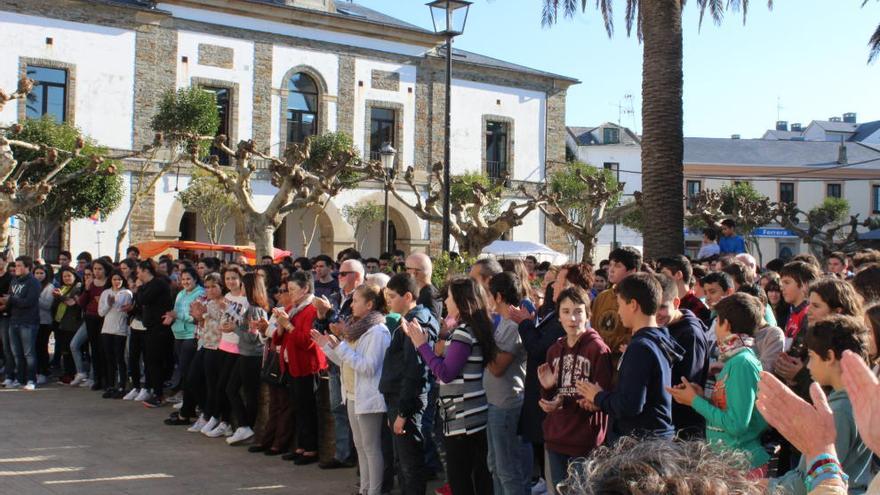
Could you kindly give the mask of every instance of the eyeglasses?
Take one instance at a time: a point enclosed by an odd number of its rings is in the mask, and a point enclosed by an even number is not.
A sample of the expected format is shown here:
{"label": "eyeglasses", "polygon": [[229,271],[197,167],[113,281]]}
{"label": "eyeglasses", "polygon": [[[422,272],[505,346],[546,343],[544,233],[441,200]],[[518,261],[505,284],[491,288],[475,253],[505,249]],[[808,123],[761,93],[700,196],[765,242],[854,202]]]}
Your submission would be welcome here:
{"label": "eyeglasses", "polygon": [[424,271],[423,269],[415,267],[406,267],[406,271],[409,272],[418,273]]}
{"label": "eyeglasses", "polygon": [[354,271],[340,271],[339,274],[340,277],[355,273]]}

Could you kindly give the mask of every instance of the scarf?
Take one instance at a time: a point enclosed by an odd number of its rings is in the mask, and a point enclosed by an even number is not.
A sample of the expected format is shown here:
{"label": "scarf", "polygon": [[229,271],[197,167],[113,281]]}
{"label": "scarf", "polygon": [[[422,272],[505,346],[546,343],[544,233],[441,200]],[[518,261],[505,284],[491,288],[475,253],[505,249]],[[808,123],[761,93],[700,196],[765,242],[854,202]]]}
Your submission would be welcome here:
{"label": "scarf", "polygon": [[719,356],[719,361],[725,362],[741,352],[753,347],[754,343],[754,339],[752,337],[745,334],[731,334],[722,342],[718,342]]}
{"label": "scarf", "polygon": [[296,306],[291,309],[288,313],[289,317],[292,318],[297,314],[307,307],[313,303],[314,297],[311,293]]}
{"label": "scarf", "polygon": [[64,303],[64,299],[69,298],[67,297],[73,297],[73,293],[69,296],[67,295],[73,292],[74,286],[63,286],[60,290],[59,304],[57,305],[55,315],[54,321],[60,323],[62,320],[66,312],[68,307],[66,303]]}
{"label": "scarf", "polygon": [[347,325],[343,331],[344,339],[350,342],[353,342],[357,340],[372,327],[385,322],[385,316],[381,313],[377,311],[372,311],[360,319],[352,319],[352,322]]}

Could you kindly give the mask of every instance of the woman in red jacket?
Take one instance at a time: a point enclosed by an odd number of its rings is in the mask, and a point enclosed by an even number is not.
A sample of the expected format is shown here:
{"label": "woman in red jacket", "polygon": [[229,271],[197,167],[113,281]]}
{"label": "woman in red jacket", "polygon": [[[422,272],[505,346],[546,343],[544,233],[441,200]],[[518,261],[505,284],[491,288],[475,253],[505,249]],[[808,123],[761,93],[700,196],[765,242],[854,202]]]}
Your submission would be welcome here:
{"label": "woman in red jacket", "polygon": [[272,337],[274,345],[281,347],[282,367],[290,384],[291,395],[290,399],[295,406],[295,416],[297,447],[284,458],[292,461],[299,466],[318,461],[317,414],[316,395],[319,376],[319,372],[327,368],[326,358],[323,352],[312,340],[310,334],[316,315],[316,310],[312,303],[313,299],[314,283],[311,272],[299,271],[291,274],[287,282],[289,310],[278,308],[273,312],[278,324],[277,329]]}

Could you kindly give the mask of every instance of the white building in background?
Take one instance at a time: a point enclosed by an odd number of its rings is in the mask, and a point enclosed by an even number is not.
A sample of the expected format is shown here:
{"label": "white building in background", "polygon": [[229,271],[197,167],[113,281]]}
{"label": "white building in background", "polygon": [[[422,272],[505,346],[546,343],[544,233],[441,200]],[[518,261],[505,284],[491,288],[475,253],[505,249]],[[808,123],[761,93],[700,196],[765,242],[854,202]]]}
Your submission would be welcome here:
{"label": "white building in background", "polygon": [[[858,214],[863,218],[880,214],[880,121],[856,123],[856,114],[848,113],[841,119],[811,122],[806,128],[796,123],[791,131],[786,122],[778,122],[775,129],[767,131],[761,139],[719,138],[684,138],[684,191],[687,196],[693,196],[706,189],[719,189],[727,183],[747,182],[773,202],[795,202],[801,210],[807,211],[823,202],[826,197],[840,197],[849,200],[851,214]],[[626,193],[641,189],[640,145],[636,134],[613,123],[593,128],[568,127],[567,143],[569,153],[594,166],[614,169],[620,163],[621,180],[626,182]],[[776,224],[756,230],[759,252],[754,254],[765,262],[777,257],[785,258],[807,250],[806,246],[792,233]],[[700,248],[701,232],[685,232],[687,254],[695,255]],[[637,232],[625,231],[628,237],[622,238],[618,226],[618,239],[621,244],[641,246],[641,237]],[[600,237],[597,257],[601,259],[611,246],[607,226]]]}
{"label": "white building in background", "polygon": [[[444,37],[354,3],[329,0],[33,0],[0,0],[0,79],[0,88],[12,89],[23,74],[37,80],[37,105],[10,104],[0,114],[0,122],[8,123],[45,114],[72,123],[101,144],[117,150],[137,149],[153,140],[149,123],[164,91],[196,86],[217,94],[222,132],[234,143],[252,138],[259,148],[278,154],[289,144],[319,133],[338,131],[349,133],[366,158],[376,158],[382,143],[389,140],[397,150],[396,165],[400,170],[413,166],[422,185],[432,164],[442,160],[445,77]],[[495,178],[537,182],[543,180],[546,164],[565,160],[565,90],[577,80],[460,50],[453,50],[451,172],[479,171]],[[385,197],[379,184],[367,182],[334,198],[324,212],[300,211],[290,214],[276,234],[276,246],[301,254],[333,253],[358,243],[367,255],[379,255],[382,245],[382,224],[368,225],[357,238],[340,213],[344,206],[366,201],[382,204]],[[193,213],[185,211],[175,196],[189,184],[189,167],[161,179],[154,194],[138,205],[130,226],[132,240],[164,239],[207,240],[207,235]],[[43,255],[51,259],[58,249],[97,251],[110,256],[125,213],[121,207],[102,221],[81,220],[65,226]],[[440,248],[440,229],[416,217],[407,206],[391,199],[392,243],[402,250]],[[564,250],[563,241],[536,211],[506,235],[509,239],[545,242]],[[253,187],[257,205],[267,205],[275,190],[259,171]],[[131,203],[131,185],[136,179],[130,166],[123,174],[126,186],[123,204]],[[317,234],[308,251],[303,248],[303,232],[309,233],[317,222]],[[235,226],[228,226],[223,242],[235,242]]]}

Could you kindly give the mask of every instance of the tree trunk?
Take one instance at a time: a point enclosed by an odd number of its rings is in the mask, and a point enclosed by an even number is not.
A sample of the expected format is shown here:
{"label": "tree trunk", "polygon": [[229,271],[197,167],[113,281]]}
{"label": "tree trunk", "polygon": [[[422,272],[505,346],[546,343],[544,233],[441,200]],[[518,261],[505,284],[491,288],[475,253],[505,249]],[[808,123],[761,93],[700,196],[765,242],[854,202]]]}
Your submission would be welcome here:
{"label": "tree trunk", "polygon": [[261,215],[254,215],[250,220],[250,227],[251,235],[255,248],[255,253],[257,264],[263,256],[274,256],[274,233],[277,226],[268,221]]}
{"label": "tree trunk", "polygon": [[683,228],[684,224],[683,197],[683,113],[682,91],[683,85],[682,56],[681,0],[658,0],[640,3],[643,36],[642,109],[643,130],[641,159],[642,163],[643,209],[652,213],[652,225],[644,231],[644,248],[646,256],[654,258],[684,253]]}
{"label": "tree trunk", "polygon": [[583,252],[581,258],[581,263],[593,265],[593,253],[595,248],[596,238],[594,235],[586,239],[579,239],[583,247]]}

